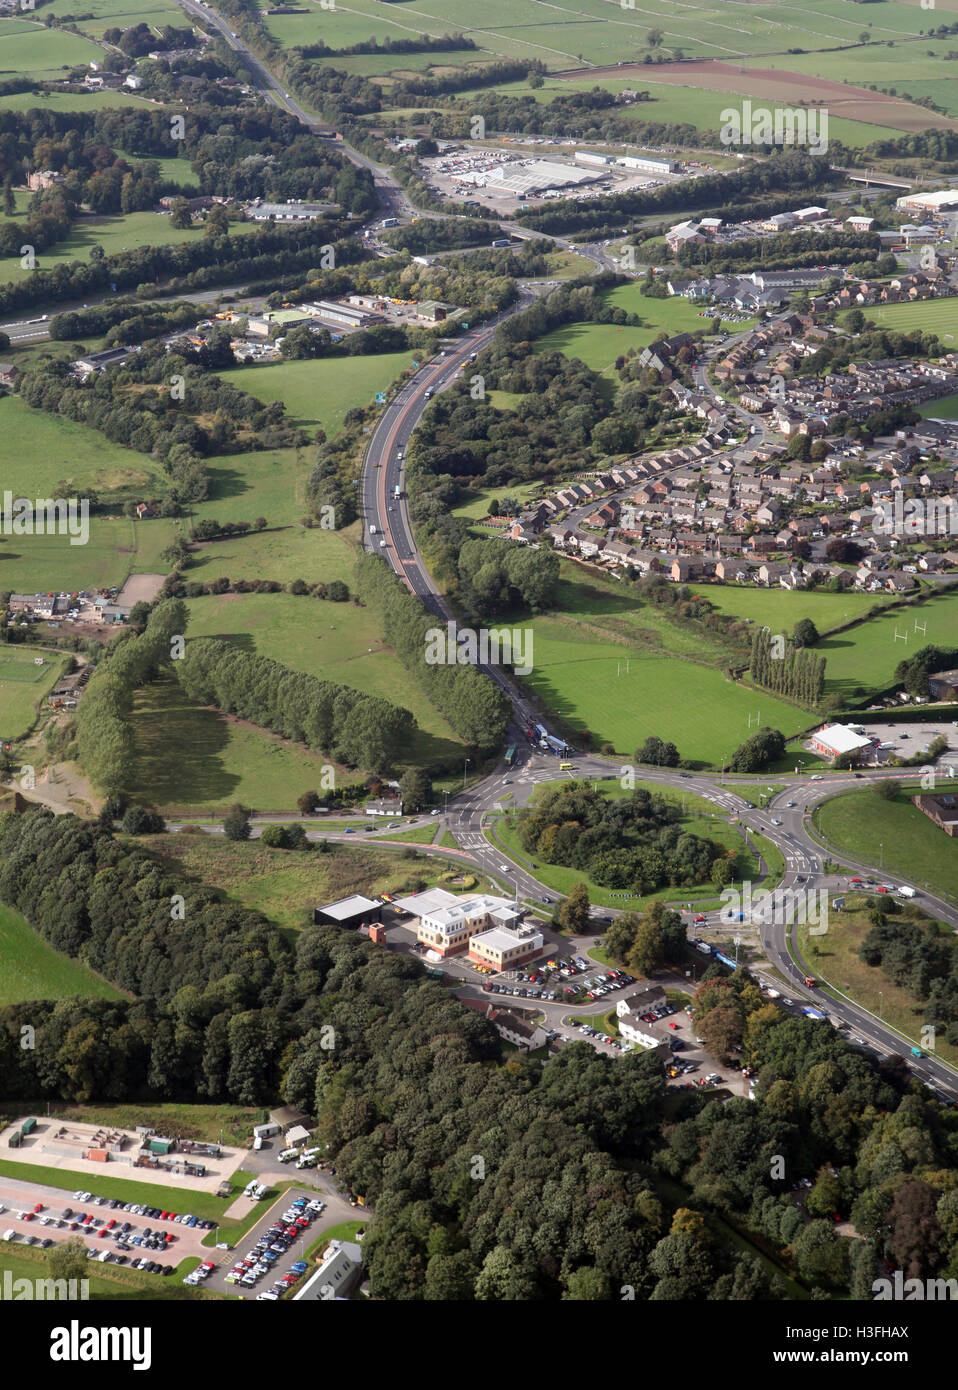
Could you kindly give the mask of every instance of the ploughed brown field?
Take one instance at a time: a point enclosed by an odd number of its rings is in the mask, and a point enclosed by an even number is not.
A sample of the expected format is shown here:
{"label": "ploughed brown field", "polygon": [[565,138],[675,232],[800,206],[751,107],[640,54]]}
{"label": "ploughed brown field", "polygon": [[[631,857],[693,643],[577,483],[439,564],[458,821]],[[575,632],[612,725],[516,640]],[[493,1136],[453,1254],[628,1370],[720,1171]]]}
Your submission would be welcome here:
{"label": "ploughed brown field", "polygon": [[716,60],[703,59],[688,62],[594,67],[550,73],[550,79],[642,78],[646,83],[662,83],[730,93],[758,100],[779,101],[796,106],[821,106],[827,108],[830,116],[886,126],[906,131],[933,128],[958,129],[958,121],[900,99],[819,77],[786,69],[745,67]]}

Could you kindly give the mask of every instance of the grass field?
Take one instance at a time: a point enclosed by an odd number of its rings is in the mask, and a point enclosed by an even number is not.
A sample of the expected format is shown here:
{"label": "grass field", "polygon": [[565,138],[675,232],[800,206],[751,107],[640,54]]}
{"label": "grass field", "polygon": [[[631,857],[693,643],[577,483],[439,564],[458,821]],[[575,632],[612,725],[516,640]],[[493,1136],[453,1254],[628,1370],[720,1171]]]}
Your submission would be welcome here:
{"label": "grass field", "polygon": [[23,112],[33,109],[61,111],[94,112],[98,110],[133,106],[143,109],[155,105],[131,92],[119,90],[83,93],[45,91],[20,93],[0,97],[0,110]]}
{"label": "grass field", "polygon": [[[722,111],[736,103],[736,94],[728,90],[708,90],[708,78],[689,74],[688,86],[654,81],[655,68],[650,66],[640,74],[624,78],[605,75],[593,78],[586,74],[581,79],[547,78],[541,87],[535,88],[525,81],[504,84],[497,90],[514,97],[532,96],[539,103],[549,105],[557,98],[579,92],[587,92],[596,86],[615,93],[628,89],[648,91],[651,99],[620,108],[617,114],[640,124],[645,122],[691,124],[702,130],[718,131],[722,125]],[[895,139],[900,133],[897,129],[856,120],[831,117],[828,132],[829,140],[838,140],[850,147],[862,146],[879,139]],[[744,68],[739,86],[741,95],[751,95],[749,71]],[[714,159],[709,156],[708,163],[719,169],[728,163],[717,150]],[[482,95],[482,88],[461,93],[462,99]],[[770,110],[780,109],[785,103],[769,99],[767,105]],[[783,61],[781,67],[791,66]]]}
{"label": "grass field", "polygon": [[[354,0],[347,11],[332,14],[312,5],[304,15],[270,16],[266,21],[269,31],[284,47],[322,39],[332,47],[344,47],[373,35],[398,37],[461,32],[474,39],[487,53],[505,56],[537,57],[555,69],[573,66],[576,60],[600,64],[639,59],[648,51],[646,36],[653,24],[662,28],[665,45],[699,57],[733,58],[737,55],[800,52],[852,43],[868,21],[873,23],[876,39],[913,37],[928,24],[926,13],[901,3],[883,3],[879,16],[852,12],[838,0],[813,0],[800,10],[783,0],[755,7],[737,7],[734,14],[718,3],[678,8],[666,0],[643,0],[642,8],[609,7],[596,0],[551,5],[546,12],[531,0],[487,0],[481,14],[482,28],[471,26],[477,12],[466,0],[427,0],[385,15],[374,0]],[[845,56],[845,75],[853,78],[855,66],[866,62],[858,50]]]}
{"label": "grass field", "polygon": [[[174,228],[169,217],[159,213],[144,211],[115,216],[84,216],[75,222],[67,238],[36,253],[36,267],[42,271],[77,260],[87,261],[92,247],[101,246],[106,256],[149,245],[163,246],[184,243],[201,238],[204,234],[201,225],[187,231]],[[19,256],[0,258],[0,282],[15,282],[29,278],[33,271],[22,268]],[[256,229],[256,223],[231,223],[231,236],[246,235]]]}
{"label": "grass field", "polygon": [[[255,842],[229,842],[216,836],[181,834],[145,838],[142,843],[184,873],[216,888],[231,900],[257,910],[285,929],[298,930],[311,923],[313,906],[357,893],[369,896],[416,891],[416,884],[433,886],[446,876],[457,873],[456,867],[443,859],[421,856],[414,860],[405,858],[402,853],[376,849],[369,841],[352,846],[332,844],[329,853],[274,850]],[[486,880],[477,875],[487,892]]]}
{"label": "grass field", "polygon": [[[577,357],[594,370],[612,375],[610,370],[618,356],[623,355],[631,348],[639,350],[649,345],[662,330],[670,334],[707,329],[714,314],[709,311],[703,313],[688,300],[680,296],[663,299],[654,299],[641,296],[637,283],[631,283],[609,291],[604,297],[607,303],[639,315],[643,325],[637,328],[599,323],[573,323],[556,330],[537,340],[535,346],[537,351],[560,351],[570,358]],[[737,332],[753,325],[754,319],[735,326]]]}
{"label": "grass field", "polygon": [[[190,637],[216,636],[290,667],[392,701],[401,701],[414,715],[421,731],[443,742],[443,752],[461,746],[446,722],[439,716],[406,673],[392,647],[382,640],[379,621],[371,609],[286,594],[213,595],[190,601]],[[409,756],[429,756],[431,740],[417,736]],[[432,745],[433,757],[441,750]]]}
{"label": "grass field", "polygon": [[632,655],[628,674],[625,670],[626,651],[585,637],[555,636],[549,631],[549,620],[538,620],[535,627],[535,669],[526,681],[546,709],[558,714],[574,730],[588,729],[599,743],[611,742],[618,752],[628,756],[651,734],[676,743],[681,756],[709,766],[720,766],[756,727],[756,719],[789,735],[815,722],[810,713],[724,677],[720,671],[671,659]]}
{"label": "grass field", "polygon": [[[819,977],[851,997],[913,1042],[919,1042],[926,1006],[906,989],[895,984],[880,966],[869,966],[859,957],[858,950],[871,927],[864,909],[829,913],[828,930],[824,936],[809,938],[807,925],[796,926],[799,948],[809,968]],[[958,1049],[945,1041],[943,1034],[936,1040],[936,1055],[953,1064],[958,1063]],[[864,906],[866,899],[846,899],[849,907]]]}
{"label": "grass field", "polygon": [[[950,593],[931,598],[926,602],[903,610],[897,609],[879,615],[856,627],[818,642],[814,650],[826,657],[826,693],[848,694],[858,688],[881,688],[893,681],[895,668],[899,662],[926,645],[954,646],[958,641],[958,594]],[[895,632],[907,634],[907,643],[895,639]],[[916,623],[926,628],[924,633],[915,629]]]}
{"label": "grass field", "polygon": [[313,430],[321,425],[330,438],[340,429],[344,415],[352,407],[371,403],[378,392],[384,391],[418,356],[416,352],[406,351],[372,356],[287,362],[232,369],[221,374],[230,383],[265,402],[283,400],[293,424]]}
{"label": "grass field", "polygon": [[919,413],[923,418],[944,419],[953,419],[958,418],[958,395],[951,395],[924,404],[918,407]]}
{"label": "grass field", "polygon": [[259,516],[265,517],[270,527],[285,526],[300,520],[306,512],[306,484],[311,468],[309,450],[288,448],[276,450],[217,455],[206,460],[210,491],[206,500],[192,505],[191,518],[198,520],[214,518],[223,522],[252,521]]}
{"label": "grass field", "polygon": [[[14,739],[22,737],[33,724],[41,701],[56,682],[65,665],[65,659],[50,652],[31,647],[8,645],[0,648],[0,739]],[[42,667],[35,664],[36,658],[42,658],[45,663]]]}
{"label": "grass field", "polygon": [[[4,440],[4,485],[17,496],[57,497],[165,495],[168,481],[152,458],[112,443],[95,431],[47,412],[31,409],[17,396],[7,395],[0,399],[0,425]],[[173,523],[161,520],[137,522],[121,515],[119,504],[115,514],[94,513],[89,520],[89,543],[73,546],[67,537],[55,535],[0,538],[0,588],[30,592],[119,585],[129,572],[165,569],[158,557],[173,535]]]}
{"label": "grass field", "polygon": [[56,951],[37,934],[20,914],[0,903],[0,1006],[35,1000],[51,1000],[81,996],[114,999],[121,997],[119,991],[81,964]]}
{"label": "grass field", "polygon": [[138,4],[130,0],[84,0],[83,6],[77,6],[74,0],[50,0],[43,6],[43,13],[52,13],[61,18],[79,11],[91,18],[82,18],[78,21],[79,27],[85,31],[98,36],[107,28],[114,26],[124,28],[143,21],[158,28],[167,25],[184,27],[184,12],[176,5],[175,0],[144,0]]}
{"label": "grass field", "polygon": [[[195,705],[184,696],[172,678],[138,691],[131,720],[138,753],[128,793],[137,801],[149,800],[161,807],[186,811],[222,809],[237,801],[256,810],[294,810],[298,795],[319,786],[324,764],[322,757],[264,731]],[[181,756],[171,757],[171,749],[178,749]]]}
{"label": "grass field", "polygon": [[39,22],[5,18],[0,21],[0,78],[10,75],[20,77],[28,76],[40,79],[62,78],[64,68],[103,59],[104,52],[100,46],[71,33],[47,28]]}
{"label": "grass field", "polygon": [[958,857],[949,838],[913,805],[910,798],[919,789],[916,784],[910,789],[903,788],[894,801],[887,801],[869,789],[846,792],[824,802],[813,814],[813,822],[832,845],[852,858],[884,868],[917,885],[928,886],[958,901]]}
{"label": "grass field", "polygon": [[773,632],[790,634],[800,619],[809,617],[822,633],[864,614],[884,600],[878,596],[853,593],[841,594],[813,591],[791,591],[716,584],[691,586],[694,593],[703,596],[721,612],[746,618],[760,625],[768,625]]}
{"label": "grass field", "polygon": [[[863,311],[866,319],[874,322],[878,328],[903,332],[917,329],[936,333],[941,339],[947,352],[953,350],[958,342],[958,297],[921,301],[913,303],[872,306]],[[930,408],[935,406],[937,402],[929,402],[922,410],[923,414],[930,413]]]}
{"label": "grass field", "polygon": [[[355,562],[355,552],[349,538],[359,530],[357,524],[343,532],[326,531],[320,528],[307,529],[298,525],[291,525],[280,531],[266,531],[241,538],[225,539],[204,544],[195,551],[188,577],[205,582],[223,576],[239,579],[265,578],[284,583],[300,578],[313,582],[341,579],[351,586]],[[214,509],[212,514],[226,520],[226,508]],[[243,519],[251,519],[258,514],[255,509],[243,513]]]}

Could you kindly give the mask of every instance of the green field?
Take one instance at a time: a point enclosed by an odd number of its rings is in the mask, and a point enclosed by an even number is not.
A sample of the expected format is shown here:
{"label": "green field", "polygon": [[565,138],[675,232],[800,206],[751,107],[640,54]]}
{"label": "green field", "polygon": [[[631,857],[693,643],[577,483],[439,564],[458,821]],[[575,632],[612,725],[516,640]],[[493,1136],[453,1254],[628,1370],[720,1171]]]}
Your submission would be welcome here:
{"label": "green field", "polygon": [[78,19],[78,26],[86,32],[99,36],[107,28],[115,26],[123,29],[141,21],[156,27],[167,25],[183,27],[185,22],[184,13],[173,0],[143,0],[138,4],[130,0],[84,0],[83,6],[78,6],[74,0],[51,0],[43,6],[43,14],[51,13],[61,18],[80,13],[82,17]]}
{"label": "green field", "polygon": [[[897,663],[926,645],[954,646],[958,641],[958,594],[950,593],[935,597],[922,604],[881,614],[854,628],[823,640],[815,646],[815,651],[826,657],[826,693],[849,694],[858,687],[880,689],[892,682]],[[895,639],[895,633],[907,635],[907,642]],[[916,623],[926,628],[924,633],[915,629]]]}
{"label": "green field", "polygon": [[104,51],[100,46],[71,33],[47,28],[40,22],[5,18],[0,21],[0,78],[10,75],[20,77],[29,76],[41,79],[62,78],[64,68],[103,59]]}
{"label": "green field", "polygon": [[646,737],[653,734],[676,743],[681,756],[718,767],[749,734],[758,719],[791,735],[814,723],[813,714],[724,677],[723,667],[748,659],[745,647],[725,645],[704,628],[671,622],[666,611],[641,598],[626,585],[592,576],[564,560],[555,609],[532,620],[533,672],[524,681],[548,712],[559,717],[575,737],[587,729],[596,745],[611,742],[619,755],[630,758]]}
{"label": "green field", "polygon": [[[448,724],[439,716],[406,673],[392,647],[382,640],[378,618],[371,609],[288,594],[213,595],[190,601],[189,637],[214,637],[226,640],[290,667],[389,700],[402,702],[414,715],[423,733],[441,741],[445,752],[460,746]],[[438,756],[439,750],[430,738],[416,737],[409,755]]]}
{"label": "green field", "polygon": [[769,627],[775,632],[790,634],[798,621],[803,618],[810,618],[821,633],[861,616],[883,601],[880,596],[853,593],[839,594],[815,591],[791,591],[715,584],[691,586],[693,592],[705,598],[722,613],[739,616]]}
{"label": "green field", "polygon": [[958,418],[958,395],[951,395],[939,399],[935,401],[927,402],[918,407],[919,413],[923,418],[946,419],[953,419]]}
{"label": "green field", "polygon": [[[232,720],[215,711],[196,706],[184,696],[175,680],[169,679],[138,691],[131,720],[138,754],[128,793],[133,799],[187,812],[225,808],[237,800],[256,810],[293,810],[300,793],[319,786],[324,762],[320,756],[255,727]],[[189,755],[171,758],[172,748]]]}
{"label": "green field", "polygon": [[[16,494],[31,497],[82,497],[94,494],[136,497],[165,495],[168,483],[158,464],[148,456],[112,443],[97,432],[62,417],[28,407],[16,394],[0,397],[0,423],[4,440],[4,485]],[[138,522],[121,515],[119,505],[115,514],[94,513],[89,520],[89,543],[72,546],[66,536],[0,537],[0,588],[32,593],[121,584],[128,573],[168,568],[158,558],[173,534],[172,523],[160,519]]]}
{"label": "green field", "polygon": [[33,109],[61,111],[96,111],[101,109],[134,106],[141,109],[154,105],[132,92],[120,90],[84,93],[45,91],[20,93],[0,97],[0,110],[26,112]]}
{"label": "green field", "polygon": [[[113,255],[128,250],[151,245],[163,246],[188,242],[204,236],[201,224],[190,230],[180,230],[173,227],[170,217],[155,212],[143,211],[114,216],[84,216],[77,220],[64,240],[37,252],[36,267],[42,271],[77,260],[88,261],[92,246],[100,246],[106,255]],[[29,278],[33,271],[21,267],[19,256],[0,258],[0,282],[15,282]],[[257,223],[231,223],[231,236],[242,235],[255,231]],[[175,161],[181,165],[187,161]]]}
{"label": "green field", "polygon": [[[880,306],[870,306],[862,311],[866,319],[874,322],[878,328],[899,332],[904,332],[917,329],[936,333],[941,339],[946,351],[953,351],[958,343],[958,297]],[[922,414],[933,413],[936,402],[928,402],[922,408]]]}
{"label": "green field", "polygon": [[[358,532],[358,526],[348,528],[346,533],[290,525],[279,531],[266,531],[245,537],[220,540],[201,545],[194,553],[192,566],[187,575],[188,579],[206,582],[222,576],[234,579],[268,579],[284,583],[303,577],[309,583],[341,579],[351,585],[356,553],[346,537]],[[243,519],[257,514],[254,510]]]}
{"label": "green field", "polygon": [[289,448],[277,450],[215,455],[207,460],[208,498],[191,506],[191,517],[196,520],[215,518],[222,522],[252,521],[260,516],[265,517],[270,527],[289,525],[300,520],[307,511],[305,487],[312,466],[307,450]]}
{"label": "green field", "polygon": [[313,430],[320,425],[330,438],[341,428],[343,417],[350,408],[371,403],[376,394],[385,390],[420,354],[409,351],[377,355],[287,362],[237,368],[221,373],[225,380],[265,402],[283,400],[292,423]]}
{"label": "green field", "polygon": [[894,801],[887,801],[869,789],[846,792],[824,802],[813,814],[814,823],[835,848],[852,858],[874,866],[880,866],[914,884],[927,886],[958,901],[958,855],[954,851],[954,843],[929,819],[912,804],[910,797],[919,790],[917,783],[910,789],[903,788]]}
{"label": "green field", "polygon": [[[542,87],[531,87],[528,81],[505,83],[498,90],[512,97],[533,97],[537,102],[548,105],[560,97],[591,90],[596,86],[615,93],[628,89],[648,91],[651,99],[621,107],[616,114],[639,123],[654,122],[682,124],[689,123],[701,130],[718,131],[722,125],[722,111],[740,102],[740,95],[750,96],[748,69],[743,69],[738,93],[711,89],[696,85],[683,85],[654,81],[655,67],[649,66],[638,75],[621,78],[602,77],[594,80],[586,74],[583,79],[547,78]],[[828,128],[829,139],[855,148],[876,140],[897,138],[900,132],[891,127],[831,116]],[[714,168],[731,167],[731,161],[717,150],[713,158],[711,151],[706,161]],[[461,93],[462,100],[481,96],[483,88],[477,88]],[[770,100],[764,103],[773,112],[787,103]],[[690,75],[689,84],[708,79],[696,79]],[[777,66],[790,67],[790,62],[782,62]]]}
{"label": "green field", "polygon": [[[871,899],[864,895],[846,900],[848,910],[829,913],[827,934],[809,938],[807,924],[796,925],[799,950],[809,969],[828,984],[848,995],[915,1044],[920,1041],[926,1006],[908,990],[896,984],[882,967],[867,965],[859,956],[859,948],[872,927],[865,910]],[[944,1040],[944,1030],[940,1030],[936,1043],[936,1055],[953,1064],[958,1063],[958,1049]]]}
{"label": "green field", "polygon": [[[637,328],[610,324],[583,322],[566,325],[538,339],[535,344],[537,351],[560,351],[570,358],[577,357],[594,370],[612,375],[611,369],[617,357],[626,354],[631,347],[638,351],[651,344],[660,332],[675,333],[707,330],[714,315],[711,311],[700,311],[692,302],[681,296],[659,299],[643,297],[636,282],[609,291],[604,297],[605,302],[640,316],[643,325]],[[754,325],[754,319],[733,326],[738,332]]]}
{"label": "green field", "polygon": [[[433,886],[444,880],[443,886],[453,890],[449,876],[457,870],[443,859],[420,856],[413,862],[397,852],[376,849],[372,841],[361,842],[355,847],[333,843],[328,854],[270,849],[256,841],[236,843],[206,835],[176,834],[149,838],[142,842],[177,869],[215,887],[231,900],[257,910],[285,929],[298,930],[312,922],[312,910],[315,905],[358,893],[369,896],[413,892],[421,881]],[[489,891],[486,879],[481,879],[483,891]]]}
{"label": "green field", "polygon": [[[347,11],[325,12],[318,6],[308,6],[308,14],[267,17],[268,31],[286,47],[322,39],[332,47],[344,47],[373,35],[398,37],[461,32],[474,39],[488,54],[539,58],[553,68],[573,67],[577,61],[604,64],[640,59],[648,50],[646,35],[652,26],[662,27],[664,44],[692,56],[733,59],[739,55],[800,52],[855,42],[859,31],[870,21],[878,39],[912,38],[929,25],[924,11],[899,3],[883,3],[880,14],[857,13],[839,0],[812,0],[800,9],[785,0],[734,9],[717,3],[678,7],[666,0],[644,0],[641,8],[610,7],[599,0],[576,0],[576,4],[551,4],[546,11],[532,0],[487,0],[481,13],[482,28],[471,26],[477,11],[465,0],[425,1],[384,14],[374,0],[353,0]],[[858,48],[844,57],[846,76],[854,76],[856,65],[862,70],[867,59]],[[406,60],[399,54],[397,66]],[[447,55],[435,55],[438,63]]]}
{"label": "green field", "polygon": [[[63,657],[37,648],[7,645],[0,648],[0,737],[7,739],[21,738],[33,724],[40,704],[63,670],[65,662]],[[42,658],[45,663],[42,667],[35,664],[36,658]]]}
{"label": "green field", "polygon": [[40,937],[20,914],[0,903],[0,1006],[35,1000],[51,1000],[81,996],[114,999],[121,997],[119,991],[80,963],[56,951]]}
{"label": "green field", "polygon": [[621,755],[628,756],[651,734],[676,743],[681,756],[707,765],[720,766],[760,723],[793,734],[815,722],[813,714],[726,678],[719,670],[672,659],[631,655],[628,675],[625,669],[627,651],[586,637],[559,636],[548,619],[535,622],[535,669],[525,680],[545,708],[558,715],[575,731],[589,730],[598,743],[610,742]]}

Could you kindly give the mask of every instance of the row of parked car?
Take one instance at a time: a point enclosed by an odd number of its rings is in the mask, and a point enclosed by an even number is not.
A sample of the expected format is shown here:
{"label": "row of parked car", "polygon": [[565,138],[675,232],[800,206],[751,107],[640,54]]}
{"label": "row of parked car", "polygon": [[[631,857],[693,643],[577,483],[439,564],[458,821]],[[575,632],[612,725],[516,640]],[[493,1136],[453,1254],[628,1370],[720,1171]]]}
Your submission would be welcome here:
{"label": "row of parked car", "polygon": [[[294,1200],[278,1220],[262,1235],[249,1252],[241,1257],[225,1277],[225,1282],[252,1289],[260,1280],[273,1271],[273,1267],[294,1242],[299,1239],[325,1208],[325,1203],[318,1199],[301,1198]],[[275,1280],[270,1289],[257,1294],[257,1301],[276,1301],[300,1280],[308,1267],[306,1261],[300,1260],[293,1263],[288,1272]]]}
{"label": "row of parked car", "polygon": [[574,1025],[583,1035],[590,1037],[622,1052],[627,1052],[631,1050],[630,1046],[623,1041],[616,1039],[591,1025],[584,1023],[579,1023]]}
{"label": "row of parked car", "polygon": [[[104,1206],[136,1215],[144,1215],[152,1219],[164,1220],[193,1228],[213,1229],[216,1223],[211,1220],[198,1217],[191,1214],[181,1214],[142,1204],[124,1202],[120,1199],[111,1199],[100,1196],[93,1196],[88,1192],[77,1191],[73,1195],[75,1200],[93,1205]],[[95,1225],[98,1218],[94,1218]]]}

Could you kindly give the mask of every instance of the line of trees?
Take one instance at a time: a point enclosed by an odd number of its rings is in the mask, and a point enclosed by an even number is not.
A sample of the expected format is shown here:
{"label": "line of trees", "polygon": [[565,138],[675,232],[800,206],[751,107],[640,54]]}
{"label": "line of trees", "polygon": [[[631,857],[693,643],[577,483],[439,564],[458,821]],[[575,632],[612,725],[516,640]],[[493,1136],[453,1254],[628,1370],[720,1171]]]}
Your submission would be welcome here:
{"label": "line of trees", "polygon": [[360,557],[357,567],[357,593],[364,603],[378,613],[385,634],[409,672],[456,733],[467,745],[490,751],[503,743],[510,709],[509,702],[491,679],[472,665],[433,665],[426,662],[426,631],[436,626],[437,620],[389,569],[379,557],[367,554]]}
{"label": "line of trees", "polygon": [[[146,246],[84,261],[63,262],[49,270],[37,268],[28,279],[0,284],[0,314],[37,305],[105,293],[115,285],[118,291],[143,289],[144,294],[155,294],[158,283],[166,282],[173,294],[224,283],[276,276],[298,268],[308,270],[325,244],[337,246],[337,237],[345,230],[343,222],[335,219],[316,219],[294,225],[275,226],[267,225],[234,238],[227,234],[158,246]],[[346,260],[360,253],[354,245],[342,244]]]}
{"label": "line of trees", "polygon": [[142,632],[127,631],[114,642],[90,678],[76,714],[77,758],[94,787],[113,795],[131,786],[135,755],[134,737],[129,720],[136,689],[157,675],[170,662],[172,638],[185,634],[188,617],[186,606],[178,599],[166,599],[155,605]]}
{"label": "line of trees", "polygon": [[335,761],[354,767],[389,770],[403,755],[417,727],[412,713],[383,699],[305,673],[292,671],[279,663],[210,637],[187,642],[184,659],[175,663],[175,672],[185,693],[202,704],[211,705],[328,755]]}
{"label": "line of trees", "polygon": [[[823,697],[826,659],[808,648],[796,646],[792,640],[783,636],[774,637],[767,628],[760,628],[753,635],[749,672],[755,683],[767,689],[809,705],[817,705]],[[780,656],[775,655],[775,642],[782,643],[784,650]]]}

